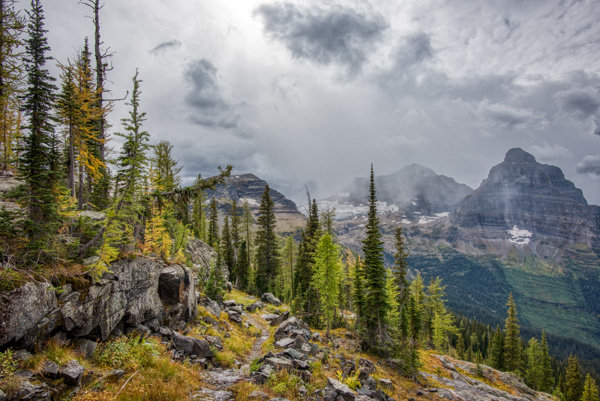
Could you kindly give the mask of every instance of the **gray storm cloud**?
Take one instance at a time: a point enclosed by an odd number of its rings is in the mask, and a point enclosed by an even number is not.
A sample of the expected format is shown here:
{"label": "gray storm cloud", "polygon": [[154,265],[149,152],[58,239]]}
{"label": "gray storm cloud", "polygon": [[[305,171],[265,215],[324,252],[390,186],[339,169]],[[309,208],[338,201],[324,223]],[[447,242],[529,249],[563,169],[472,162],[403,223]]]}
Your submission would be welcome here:
{"label": "gray storm cloud", "polygon": [[576,166],[576,172],[580,174],[590,174],[596,176],[600,176],[600,155],[588,155],[583,158]]}
{"label": "gray storm cloud", "polygon": [[367,60],[368,54],[387,28],[388,24],[381,14],[370,12],[360,12],[349,7],[335,6],[328,8],[302,6],[286,2],[260,5],[254,13],[262,18],[264,25],[264,31],[272,38],[283,43],[295,58],[306,59],[316,63],[326,65],[334,63],[346,67],[351,74],[359,71]]}
{"label": "gray storm cloud", "polygon": [[219,84],[217,74],[217,69],[208,59],[196,59],[189,63],[186,69],[185,74],[186,79],[190,86],[189,91],[185,97],[186,104],[192,109],[192,114],[189,119],[195,124],[211,127],[216,127],[228,129],[237,127],[240,117],[235,111],[230,103],[226,101],[222,89]]}

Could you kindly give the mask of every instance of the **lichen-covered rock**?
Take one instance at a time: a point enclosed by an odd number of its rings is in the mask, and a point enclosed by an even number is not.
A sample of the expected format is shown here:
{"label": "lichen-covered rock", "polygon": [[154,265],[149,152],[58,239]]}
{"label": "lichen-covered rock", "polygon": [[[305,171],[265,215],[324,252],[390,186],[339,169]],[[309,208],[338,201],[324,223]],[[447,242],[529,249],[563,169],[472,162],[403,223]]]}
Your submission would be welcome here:
{"label": "lichen-covered rock", "polygon": [[[216,264],[217,258],[217,253],[211,246],[198,239],[192,238],[188,240],[186,247],[186,252],[189,254],[199,280],[205,282],[207,281],[212,264]],[[226,281],[229,279],[229,273],[228,269],[224,263],[222,263],[221,268],[222,274]]]}
{"label": "lichen-covered rock", "polygon": [[27,346],[31,346],[36,340],[40,334],[40,329],[51,322],[47,317],[51,312],[57,308],[57,299],[54,291],[50,291],[50,284],[45,282],[29,282],[24,285],[9,292],[0,292],[0,346],[10,343],[14,343],[18,342],[22,345]]}
{"label": "lichen-covered rock", "polygon": [[136,326],[147,320],[158,317],[162,320],[163,306],[158,292],[159,276],[164,264],[143,256],[132,260],[122,260],[115,263],[111,266],[112,273],[108,274],[97,284],[90,287],[87,296],[80,296],[76,299],[69,299],[61,308],[65,327],[70,334],[76,336],[89,336],[92,332],[100,339],[105,340],[113,331],[121,321],[128,326]]}

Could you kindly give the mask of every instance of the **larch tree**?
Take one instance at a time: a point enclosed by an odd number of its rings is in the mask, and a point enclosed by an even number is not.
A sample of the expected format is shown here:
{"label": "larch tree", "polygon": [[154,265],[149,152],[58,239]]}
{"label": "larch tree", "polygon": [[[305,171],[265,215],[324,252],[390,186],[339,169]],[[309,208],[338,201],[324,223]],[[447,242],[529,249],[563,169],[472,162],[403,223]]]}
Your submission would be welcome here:
{"label": "larch tree", "polygon": [[56,230],[58,219],[59,174],[58,167],[59,162],[58,139],[54,130],[52,110],[54,106],[56,86],[53,78],[46,67],[46,63],[53,58],[46,56],[50,49],[45,35],[43,10],[40,0],[31,0],[31,10],[27,11],[28,17],[26,48],[24,60],[27,77],[27,85],[23,98],[22,108],[26,122],[24,127],[27,132],[20,157],[19,167],[27,189],[24,201],[28,209],[28,220],[26,231],[32,247],[43,247],[47,244],[38,243]]}
{"label": "larch tree", "polygon": [[276,222],[274,211],[274,204],[270,194],[270,187],[266,185],[262,196],[257,219],[257,224],[256,243],[257,247],[256,258],[256,288],[259,294],[275,291],[276,286],[276,278],[279,272],[280,262],[277,236],[275,232]]}
{"label": "larch tree", "polygon": [[366,304],[366,324],[370,341],[378,339],[379,345],[383,345],[385,334],[385,324],[386,318],[389,308],[386,289],[386,270],[384,264],[384,257],[382,237],[379,225],[379,219],[377,216],[377,203],[373,165],[371,168],[369,194],[369,205],[368,218],[366,226],[366,237],[363,243],[364,265],[365,270]]}
{"label": "larch tree", "polygon": [[132,250],[138,233],[141,229],[141,216],[145,209],[143,199],[143,179],[148,160],[147,153],[149,149],[149,133],[142,128],[146,113],[140,111],[140,95],[141,95],[139,74],[136,69],[136,73],[132,79],[133,85],[131,100],[128,104],[130,106],[129,117],[122,119],[122,124],[125,132],[115,134],[124,138],[124,143],[116,162],[117,168],[116,179],[115,198],[112,205],[107,212],[103,230],[101,232],[103,236],[102,243],[98,252],[99,260],[94,266],[93,274],[96,279],[100,278],[103,273],[108,270],[111,262],[115,260],[122,248]]}
{"label": "larch tree", "polygon": [[353,286],[353,292],[354,312],[356,313],[357,317],[356,323],[359,327],[363,324],[366,313],[366,304],[364,288],[364,271],[362,262],[360,258],[361,257],[357,257],[354,269]]}
{"label": "larch tree", "polygon": [[583,391],[581,401],[600,401],[600,396],[598,387],[595,381],[588,372],[585,379]]}
{"label": "larch tree", "polygon": [[339,297],[339,289],[341,269],[341,264],[339,247],[333,242],[332,237],[328,234],[324,234],[319,241],[315,254],[315,260],[313,280],[313,284],[318,291],[319,295],[321,310],[325,318],[327,331],[326,334],[329,338],[331,323],[334,318],[334,312],[338,305]]}
{"label": "larch tree", "polygon": [[1,140],[0,144],[1,154],[0,170],[5,171],[13,164],[16,153],[16,140],[20,132],[20,115],[19,110],[21,102],[19,98],[21,91],[21,83],[23,72],[21,60],[21,54],[19,49],[23,42],[21,37],[25,27],[25,20],[19,15],[19,11],[15,9],[16,0],[0,0],[0,132]]}
{"label": "larch tree", "polygon": [[504,349],[504,368],[508,371],[518,371],[521,367],[521,348],[519,344],[519,338],[520,328],[517,313],[516,305],[512,293],[510,293],[508,301],[506,305],[508,306],[507,317],[505,324]]}
{"label": "larch tree", "polygon": [[[97,144],[97,154],[103,165],[106,161],[106,143],[109,139],[107,131],[109,127],[106,117],[111,108],[106,106],[109,102],[104,98],[107,91],[105,87],[106,75],[109,68],[108,60],[112,55],[108,49],[102,49],[103,43],[101,37],[100,11],[105,6],[98,0],[80,0],[80,3],[90,8],[94,27],[95,91],[98,95],[96,98],[96,109],[103,111],[95,122],[99,140]],[[93,203],[100,208],[107,207],[109,203],[110,173],[108,169],[105,165],[100,170],[101,176],[94,188],[92,196]]]}

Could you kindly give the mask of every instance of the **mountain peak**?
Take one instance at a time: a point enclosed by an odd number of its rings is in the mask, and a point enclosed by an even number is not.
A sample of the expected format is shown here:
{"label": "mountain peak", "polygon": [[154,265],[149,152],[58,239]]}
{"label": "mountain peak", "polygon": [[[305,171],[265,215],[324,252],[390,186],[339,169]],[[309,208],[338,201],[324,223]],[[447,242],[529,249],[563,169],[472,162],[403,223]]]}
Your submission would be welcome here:
{"label": "mountain peak", "polygon": [[437,175],[433,170],[429,168],[416,163],[414,163],[401,168],[396,174],[405,174],[423,176],[428,176],[432,177]]}
{"label": "mountain peak", "polygon": [[536,163],[536,160],[534,156],[520,148],[512,148],[507,152],[505,156],[504,163],[520,163],[518,164],[527,163]]}

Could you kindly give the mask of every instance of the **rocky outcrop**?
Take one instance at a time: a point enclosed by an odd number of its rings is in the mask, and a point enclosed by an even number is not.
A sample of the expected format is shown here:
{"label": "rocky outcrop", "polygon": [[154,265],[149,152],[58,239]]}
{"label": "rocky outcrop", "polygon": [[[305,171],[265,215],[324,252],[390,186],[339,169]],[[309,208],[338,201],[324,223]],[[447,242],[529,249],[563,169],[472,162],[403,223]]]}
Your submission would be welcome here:
{"label": "rocky outcrop", "polygon": [[16,346],[31,347],[39,340],[59,332],[64,333],[70,338],[87,338],[95,340],[104,340],[112,333],[120,334],[129,328],[139,328],[143,331],[149,331],[150,327],[156,330],[162,323],[175,327],[178,323],[192,320],[196,315],[196,297],[194,280],[190,269],[176,265],[167,266],[162,261],[138,255],[135,259],[120,260],[111,265],[111,272],[104,275],[101,280],[80,291],[72,291],[70,285],[65,285],[60,295],[47,283],[38,283],[30,282],[10,292],[0,293],[2,300],[0,307],[0,347],[8,344]]}
{"label": "rocky outcrop", "polygon": [[[517,377],[509,373],[501,372],[484,365],[477,366],[471,363],[453,360],[445,356],[438,356],[437,357],[451,377],[421,372],[423,376],[431,378],[444,385],[443,388],[430,389],[435,391],[440,398],[451,400],[476,401],[549,401],[555,399],[548,394],[534,391],[528,387]],[[511,388],[511,393],[493,386],[498,385],[503,388]]]}
{"label": "rocky outcrop", "polygon": [[51,290],[50,284],[45,282],[39,283],[33,282],[29,282],[24,285],[10,292],[0,292],[0,346],[26,338],[29,346],[33,344],[37,338],[41,328],[50,324],[50,320],[54,321],[57,318],[48,316],[53,316],[58,304],[55,292]]}
{"label": "rocky outcrop", "polygon": [[[208,280],[211,266],[217,262],[217,252],[207,244],[200,240],[195,238],[190,238],[187,243],[186,248],[186,253],[189,254],[191,260],[194,265],[194,271],[198,280],[205,282]],[[221,266],[222,273],[227,281],[230,273],[224,263]]]}

